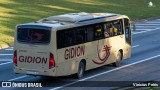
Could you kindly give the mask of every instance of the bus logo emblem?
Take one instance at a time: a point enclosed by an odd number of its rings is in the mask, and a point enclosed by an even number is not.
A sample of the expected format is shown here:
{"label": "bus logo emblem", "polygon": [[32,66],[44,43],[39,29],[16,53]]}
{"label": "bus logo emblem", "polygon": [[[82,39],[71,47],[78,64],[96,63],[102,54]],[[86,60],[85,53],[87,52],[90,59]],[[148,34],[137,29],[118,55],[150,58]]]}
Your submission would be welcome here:
{"label": "bus logo emblem", "polygon": [[111,46],[104,45],[102,52],[105,52],[106,54],[107,55],[103,58],[101,57],[98,51],[98,44],[97,46],[97,50],[99,61],[91,60],[96,64],[101,64],[105,63],[108,59],[110,55]]}

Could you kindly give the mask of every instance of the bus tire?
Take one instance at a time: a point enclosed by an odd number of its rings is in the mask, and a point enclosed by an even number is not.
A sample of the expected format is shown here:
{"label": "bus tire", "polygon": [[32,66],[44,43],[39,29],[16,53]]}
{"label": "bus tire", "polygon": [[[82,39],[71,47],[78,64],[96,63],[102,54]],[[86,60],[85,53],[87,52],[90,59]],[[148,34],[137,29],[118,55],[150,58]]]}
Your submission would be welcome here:
{"label": "bus tire", "polygon": [[85,69],[85,64],[82,60],[79,64],[78,70],[76,74],[76,78],[79,79],[83,77]]}
{"label": "bus tire", "polygon": [[116,60],[113,64],[114,67],[119,67],[121,64],[122,59],[122,55],[121,51],[118,51],[116,58]]}

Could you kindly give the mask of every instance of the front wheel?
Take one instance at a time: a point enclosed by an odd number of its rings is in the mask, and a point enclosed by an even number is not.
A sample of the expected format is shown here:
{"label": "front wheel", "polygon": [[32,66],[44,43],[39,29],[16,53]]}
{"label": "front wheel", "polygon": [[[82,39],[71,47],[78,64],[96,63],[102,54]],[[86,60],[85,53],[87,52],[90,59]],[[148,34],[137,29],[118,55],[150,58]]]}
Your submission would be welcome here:
{"label": "front wheel", "polygon": [[121,65],[122,55],[120,51],[117,53],[116,60],[113,64],[113,66],[118,67]]}
{"label": "front wheel", "polygon": [[83,77],[85,69],[85,65],[84,62],[81,61],[79,64],[78,71],[76,75],[76,79],[77,78],[79,79]]}

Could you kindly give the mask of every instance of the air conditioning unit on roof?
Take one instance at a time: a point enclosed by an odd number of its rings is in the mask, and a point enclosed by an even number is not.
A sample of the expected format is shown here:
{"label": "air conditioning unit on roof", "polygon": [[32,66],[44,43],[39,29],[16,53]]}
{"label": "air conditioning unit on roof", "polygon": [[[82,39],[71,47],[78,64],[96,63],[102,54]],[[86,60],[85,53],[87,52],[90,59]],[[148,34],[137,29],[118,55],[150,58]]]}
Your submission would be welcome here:
{"label": "air conditioning unit on roof", "polygon": [[72,13],[68,14],[60,15],[56,16],[52,16],[47,18],[46,19],[50,21],[54,21],[67,22],[74,22],[78,21],[83,20],[94,18],[95,17],[91,14],[87,13]]}

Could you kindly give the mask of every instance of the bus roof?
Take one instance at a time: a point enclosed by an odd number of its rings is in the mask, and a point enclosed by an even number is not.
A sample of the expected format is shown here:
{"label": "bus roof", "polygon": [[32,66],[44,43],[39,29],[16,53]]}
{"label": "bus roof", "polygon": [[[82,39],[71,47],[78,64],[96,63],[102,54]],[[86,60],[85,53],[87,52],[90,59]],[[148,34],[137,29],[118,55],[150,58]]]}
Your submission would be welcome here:
{"label": "bus roof", "polygon": [[51,27],[56,28],[66,26],[70,26],[74,24],[91,24],[104,21],[109,20],[112,18],[112,19],[116,17],[117,18],[123,16],[127,17],[128,16],[118,14],[110,13],[88,13],[83,12],[79,13],[72,13],[60,15],[47,17],[33,23],[23,24],[20,25],[38,25]]}
{"label": "bus roof", "polygon": [[65,14],[61,15],[53,16],[48,17],[41,20],[39,20],[43,22],[44,21],[54,21],[57,22],[55,21],[64,22],[74,23],[81,22],[86,20],[97,19],[105,17],[104,18],[110,17],[117,16],[120,14],[108,13],[88,13],[83,12],[79,13],[73,13]]}

